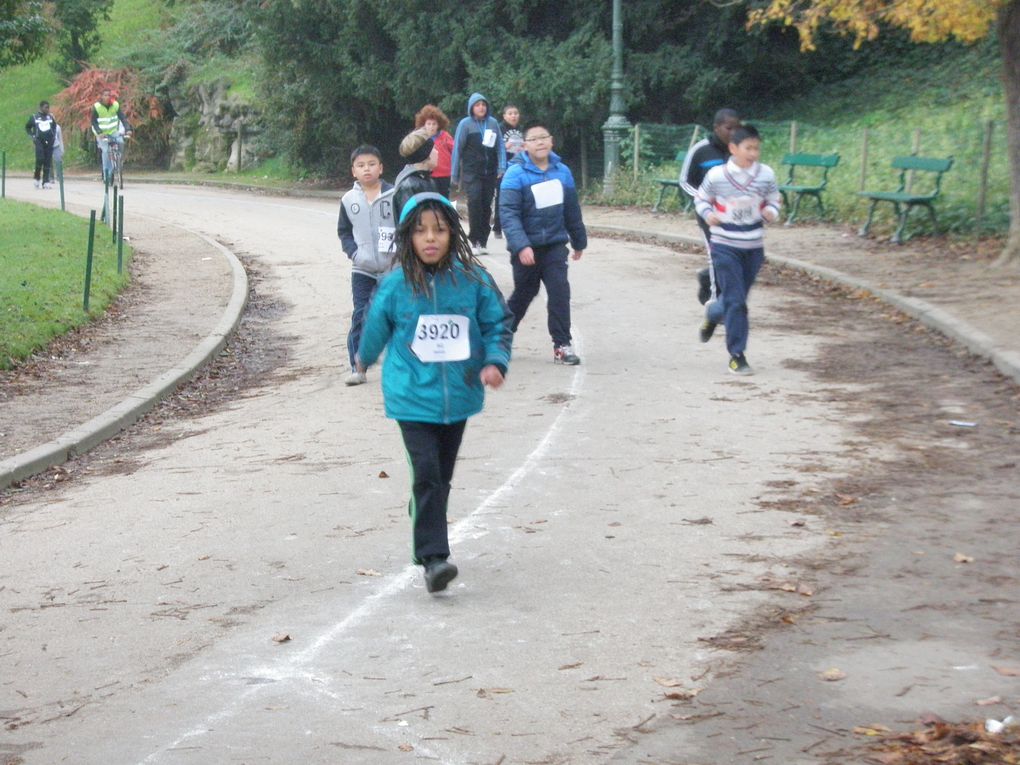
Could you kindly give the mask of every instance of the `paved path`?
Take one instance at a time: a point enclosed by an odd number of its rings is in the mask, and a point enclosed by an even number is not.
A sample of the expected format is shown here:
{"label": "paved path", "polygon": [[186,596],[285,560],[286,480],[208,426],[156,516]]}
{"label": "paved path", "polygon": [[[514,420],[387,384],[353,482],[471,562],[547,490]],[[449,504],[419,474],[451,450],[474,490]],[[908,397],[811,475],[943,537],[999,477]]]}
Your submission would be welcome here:
{"label": "paved path", "polygon": [[[720,635],[773,597],[754,582],[794,571],[796,557],[819,549],[829,538],[823,528],[791,526],[789,513],[764,502],[790,484],[808,490],[848,470],[862,449],[878,460],[881,445],[848,447],[853,431],[829,401],[854,395],[855,384],[821,384],[797,367],[819,354],[820,337],[766,317],[825,312],[823,298],[791,298],[767,285],[754,298],[762,329],[754,336],[757,377],[744,381],[727,376],[722,348],[693,341],[699,313],[691,287],[701,257],[598,238],[572,273],[577,341],[586,363],[574,369],[553,367],[539,304],[521,327],[509,383],[469,427],[453,499],[453,537],[462,575],[448,597],[427,598],[407,560],[406,473],[396,429],[383,418],[375,370],[367,387],[344,389],[342,362],[349,275],[336,250],[334,201],[258,198],[222,191],[155,187],[131,191],[132,209],[225,243],[258,267],[263,291],[284,306],[272,327],[274,342],[287,346],[286,362],[258,387],[202,417],[164,425],[158,445],[97,456],[97,471],[65,486],[20,497],[0,512],[0,612],[9,615],[0,629],[0,711],[6,724],[0,753],[26,762],[392,762],[401,757],[448,762],[601,762],[627,751],[634,728],[668,713],[662,693],[675,683],[712,681],[712,650],[699,639]],[[510,274],[503,258],[492,257],[493,274],[507,288]],[[612,225],[612,215],[592,213],[591,221]]]}

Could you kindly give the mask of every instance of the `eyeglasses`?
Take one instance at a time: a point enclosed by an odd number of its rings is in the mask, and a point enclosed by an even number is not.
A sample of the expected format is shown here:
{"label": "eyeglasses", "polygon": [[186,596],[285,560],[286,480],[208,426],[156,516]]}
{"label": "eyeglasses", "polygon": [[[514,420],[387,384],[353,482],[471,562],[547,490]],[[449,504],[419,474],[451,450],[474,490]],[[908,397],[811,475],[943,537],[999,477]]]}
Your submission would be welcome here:
{"label": "eyeglasses", "polygon": [[553,137],[548,134],[544,135],[538,136],[533,136],[525,139],[526,142],[531,142],[531,143],[544,141],[549,140]]}

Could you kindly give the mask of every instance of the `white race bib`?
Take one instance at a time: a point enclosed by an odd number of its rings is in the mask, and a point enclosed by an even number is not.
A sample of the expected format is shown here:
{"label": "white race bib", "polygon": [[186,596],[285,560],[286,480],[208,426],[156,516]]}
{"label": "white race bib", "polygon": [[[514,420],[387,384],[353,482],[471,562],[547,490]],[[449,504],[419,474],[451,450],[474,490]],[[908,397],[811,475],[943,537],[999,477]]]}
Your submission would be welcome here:
{"label": "white race bib", "polygon": [[562,205],[564,195],[562,182],[558,178],[533,185],[531,189],[535,200],[536,208],[541,209],[558,205]]}
{"label": "white race bib", "polygon": [[469,317],[461,315],[438,315],[420,315],[411,348],[421,362],[446,362],[467,360],[470,356]]}
{"label": "white race bib", "polygon": [[381,255],[390,252],[394,242],[395,236],[395,228],[391,227],[386,227],[380,226],[379,230],[378,251]]}
{"label": "white race bib", "polygon": [[37,122],[37,129],[41,132],[49,132],[51,128],[51,123],[47,121],[45,122]]}
{"label": "white race bib", "polygon": [[483,146],[490,148],[494,147],[496,143],[496,132],[490,129],[486,129],[483,134],[482,141]]}
{"label": "white race bib", "polygon": [[750,196],[739,196],[730,198],[726,200],[726,204],[729,222],[739,225],[744,225],[754,223],[757,219],[756,209],[757,205],[757,198]]}

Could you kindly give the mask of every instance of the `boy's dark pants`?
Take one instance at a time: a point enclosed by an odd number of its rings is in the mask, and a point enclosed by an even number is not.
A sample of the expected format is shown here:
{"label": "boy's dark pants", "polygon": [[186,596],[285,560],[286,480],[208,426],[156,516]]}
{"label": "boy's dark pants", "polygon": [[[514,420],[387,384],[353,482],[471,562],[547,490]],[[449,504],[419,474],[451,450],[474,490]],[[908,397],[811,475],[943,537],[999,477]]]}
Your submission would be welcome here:
{"label": "boy's dark pants", "polygon": [[492,212],[492,204],[498,178],[494,176],[476,176],[464,182],[468,202],[469,232],[468,238],[470,242],[481,246],[487,243],[491,229],[490,224],[490,219]]}
{"label": "boy's dark pants", "polygon": [[35,156],[36,160],[34,174],[34,180],[40,180],[44,183],[49,183],[51,179],[52,158],[54,147],[52,143],[48,144],[41,141],[35,141]]}
{"label": "boy's dark pants", "polygon": [[548,311],[548,330],[555,346],[569,345],[571,341],[570,326],[570,287],[568,279],[568,248],[564,243],[532,248],[535,254],[535,264],[531,266],[522,265],[517,254],[511,256],[514,284],[514,290],[508,301],[508,306],[514,315],[512,331],[516,331],[530,304],[539,292],[541,283],[546,287]]}
{"label": "boy's dark pants", "polygon": [[347,340],[351,369],[355,368],[355,356],[359,346],[364,323],[364,319],[373,295],[378,283],[376,279],[357,272],[352,272],[352,289],[353,309],[351,325]]}
{"label": "boy's dark pants", "polygon": [[732,357],[745,353],[749,331],[747,297],[764,260],[764,249],[739,249],[712,242],[711,247],[711,256],[717,287],[725,307],[724,319],[727,349]]}
{"label": "boy's dark pants", "polygon": [[447,528],[447,506],[455,464],[466,424],[466,420],[450,424],[398,421],[401,431],[411,470],[412,492],[409,509],[413,532],[412,561],[419,565],[428,557],[447,558],[450,553]]}

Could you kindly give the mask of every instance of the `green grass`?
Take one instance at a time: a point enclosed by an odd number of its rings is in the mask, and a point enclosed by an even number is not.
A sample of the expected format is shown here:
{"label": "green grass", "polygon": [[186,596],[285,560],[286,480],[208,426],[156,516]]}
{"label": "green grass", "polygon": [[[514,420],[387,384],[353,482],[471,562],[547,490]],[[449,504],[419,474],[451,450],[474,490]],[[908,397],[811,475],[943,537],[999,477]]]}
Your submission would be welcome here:
{"label": "green grass", "polygon": [[158,29],[170,19],[169,11],[164,3],[159,0],[115,0],[110,16],[110,20],[103,23],[100,29],[102,37],[102,45],[96,60],[97,65],[104,66],[114,65],[118,48],[128,41],[132,40],[147,31]]}
{"label": "green grass", "polygon": [[7,152],[7,170],[30,171],[34,168],[34,152],[33,143],[24,130],[24,126],[29,117],[37,111],[39,101],[51,99],[64,87],[50,67],[48,61],[40,59],[30,64],[5,69],[0,77],[0,113],[5,116],[0,122],[0,149]]}
{"label": "green grass", "polygon": [[[109,228],[97,223],[90,298],[90,310],[87,315],[82,308],[88,236],[88,221],[69,214],[7,199],[0,201],[0,368],[10,368],[15,361],[25,358],[58,336],[102,313],[128,281],[126,264],[122,276],[116,272],[116,246],[112,244]],[[125,246],[124,253],[125,261],[130,260],[131,250]]]}

